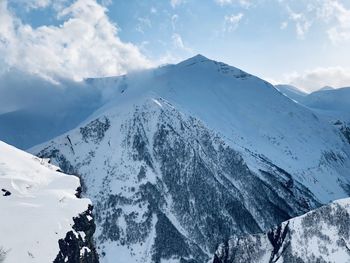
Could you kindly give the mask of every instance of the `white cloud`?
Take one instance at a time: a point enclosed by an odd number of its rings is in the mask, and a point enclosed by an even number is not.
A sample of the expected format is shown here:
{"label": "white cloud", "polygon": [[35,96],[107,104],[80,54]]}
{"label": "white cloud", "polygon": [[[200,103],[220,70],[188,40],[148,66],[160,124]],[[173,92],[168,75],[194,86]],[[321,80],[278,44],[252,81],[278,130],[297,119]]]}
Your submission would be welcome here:
{"label": "white cloud", "polygon": [[224,17],[224,31],[227,32],[231,32],[237,29],[238,26],[244,15],[242,14],[244,13],[237,13],[239,14],[235,14],[229,15]]}
{"label": "white cloud", "polygon": [[294,12],[289,6],[287,6],[287,10],[289,14],[289,19],[293,21],[295,23],[297,36],[300,38],[304,38],[305,34],[308,32],[311,25],[312,24],[305,14],[301,13]]}
{"label": "white cloud", "polygon": [[327,32],[330,39],[333,43],[337,44],[337,43],[350,40],[350,9],[346,9],[344,5],[340,2],[336,0],[325,0],[324,3],[318,13],[319,17],[327,22],[328,21],[334,21],[333,25],[329,28]]}
{"label": "white cloud", "polygon": [[311,25],[318,23],[319,27],[321,25],[325,26],[325,32],[332,43],[336,44],[345,42],[350,41],[350,9],[346,8],[343,1],[339,0],[323,0],[305,1],[303,7],[300,12],[295,12],[291,9],[290,4],[294,2],[290,0],[279,0],[279,3],[286,7],[290,21],[295,22],[296,30],[298,37],[303,38],[309,30]]}
{"label": "white cloud", "polygon": [[282,83],[287,83],[295,86],[305,91],[310,92],[317,90],[325,86],[330,86],[336,88],[344,87],[346,86],[350,87],[350,69],[339,67],[330,67],[326,68],[318,68],[301,73],[293,72],[295,73],[286,74]]}
{"label": "white cloud", "polygon": [[105,7],[101,6],[94,0],[78,0],[69,6],[59,11],[58,17],[66,20],[60,26],[41,26],[33,29],[30,25],[24,23],[8,10],[6,0],[2,0],[0,4],[0,57],[4,64],[0,66],[14,67],[26,72],[33,73],[53,79],[57,76],[79,80],[86,77],[118,75],[130,71],[151,66],[150,62],[142,55],[137,47],[129,43],[122,42],[118,36],[118,27],[108,19]]}

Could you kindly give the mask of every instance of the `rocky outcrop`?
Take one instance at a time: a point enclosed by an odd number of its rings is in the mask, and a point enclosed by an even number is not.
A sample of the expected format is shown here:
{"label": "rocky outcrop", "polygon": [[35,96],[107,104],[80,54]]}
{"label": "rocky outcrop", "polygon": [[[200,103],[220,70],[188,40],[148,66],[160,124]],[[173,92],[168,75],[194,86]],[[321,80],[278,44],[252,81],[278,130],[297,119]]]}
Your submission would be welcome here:
{"label": "rocky outcrop", "polygon": [[93,236],[96,227],[94,222],[92,213],[93,207],[90,205],[87,211],[81,214],[77,217],[73,218],[74,225],[72,226],[73,230],[68,232],[65,238],[58,241],[59,245],[60,251],[53,263],[99,263],[98,255],[96,251]]}

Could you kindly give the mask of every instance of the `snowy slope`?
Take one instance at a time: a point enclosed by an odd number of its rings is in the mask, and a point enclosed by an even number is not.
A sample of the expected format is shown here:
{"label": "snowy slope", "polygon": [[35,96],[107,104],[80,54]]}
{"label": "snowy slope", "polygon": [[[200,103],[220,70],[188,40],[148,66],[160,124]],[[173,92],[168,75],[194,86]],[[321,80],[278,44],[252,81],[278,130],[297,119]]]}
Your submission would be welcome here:
{"label": "snowy slope", "polygon": [[72,230],[73,218],[86,211],[90,202],[88,199],[79,199],[75,196],[76,190],[80,185],[78,178],[57,172],[58,168],[47,163],[47,161],[30,155],[0,141],[0,187],[2,190],[0,198],[0,245],[6,253],[5,263],[32,262],[41,262],[45,263],[54,261],[60,250],[58,241],[65,238],[66,234]]}
{"label": "snowy slope", "polygon": [[307,106],[326,116],[334,121],[338,120],[345,121],[350,123],[350,87],[344,87],[346,88],[323,90],[318,91],[312,93],[305,97],[302,103]]}
{"label": "snowy slope", "polygon": [[[347,176],[346,170],[349,166],[349,147],[345,145],[337,130],[325,121],[319,119],[312,111],[290,100],[284,96],[268,83],[258,78],[226,64],[210,60],[199,55],[175,65],[171,65],[158,69],[109,80],[119,92],[116,99],[111,103],[100,110],[94,117],[113,105],[131,104],[133,99],[147,96],[163,98],[173,104],[178,110],[201,120],[211,129],[217,131],[228,140],[230,144],[236,148],[247,149],[251,152],[261,154],[278,166],[288,171],[308,187],[313,190],[319,199],[325,202],[344,197],[345,193],[338,185],[338,174]],[[329,170],[329,166],[339,166],[337,162],[330,161],[327,155],[334,155],[338,162],[346,160],[340,167],[340,171],[334,172],[334,167]],[[106,80],[96,80],[95,86],[100,81],[106,86]],[[328,161],[332,163],[323,164]]]}
{"label": "snowy slope", "polygon": [[285,85],[279,84],[281,85],[275,85],[275,86],[281,93],[294,100],[298,102],[303,100],[304,97],[307,96],[307,93],[304,92],[293,86],[289,85]]}
{"label": "snowy slope", "polygon": [[230,236],[261,232],[290,218],[304,213],[328,201],[347,196],[349,192],[349,146],[336,128],[319,118],[309,109],[289,99],[265,81],[222,63],[210,60],[202,56],[197,56],[178,64],[115,78],[88,80],[90,86],[114,88],[112,101],[97,111],[78,127],[57,138],[31,149],[37,156],[50,158],[66,172],[80,175],[86,186],[86,193],[96,206],[97,231],[96,235],[102,262],[159,262],[204,262],[209,259],[218,244]]}
{"label": "snowy slope", "polygon": [[349,228],[350,220],[350,198],[339,200],[303,215],[284,222],[279,226],[264,234],[246,236],[233,238],[227,242],[220,245],[212,262],[215,263],[241,263],[239,262],[262,263],[272,262],[281,263],[289,263],[296,262],[300,263],[315,262],[344,263],[350,262],[350,232]]}
{"label": "snowy slope", "polygon": [[[310,94],[299,96],[296,90],[292,89],[284,93],[288,97],[297,101],[301,104],[307,107],[315,113],[318,117],[331,124],[338,129],[343,135],[346,141],[350,144],[350,87],[344,88],[336,89],[329,87],[325,87]],[[290,87],[287,85],[277,85],[277,88],[282,91]]]}

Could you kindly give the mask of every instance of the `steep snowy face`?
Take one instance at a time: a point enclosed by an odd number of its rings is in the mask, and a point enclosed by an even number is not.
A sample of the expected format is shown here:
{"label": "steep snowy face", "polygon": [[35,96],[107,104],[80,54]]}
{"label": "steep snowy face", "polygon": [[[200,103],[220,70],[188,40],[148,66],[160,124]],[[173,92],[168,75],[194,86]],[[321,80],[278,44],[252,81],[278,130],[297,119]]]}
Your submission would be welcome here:
{"label": "steep snowy face", "polygon": [[[130,101],[144,96],[160,97],[172,103],[178,110],[201,120],[210,128],[218,132],[235,148],[263,155],[276,165],[286,170],[314,192],[319,199],[324,202],[341,198],[347,195],[343,188],[339,186],[339,181],[347,185],[347,171],[350,167],[349,158],[349,146],[336,128],[321,117],[319,118],[312,110],[289,99],[270,84],[256,77],[223,63],[210,60],[199,55],[175,65],[171,65],[154,70],[114,78],[90,80],[90,85],[113,87],[116,92],[116,99],[92,116],[96,116],[114,105],[128,105]],[[246,161],[253,168],[256,162],[250,163],[248,157]]]}
{"label": "steep snowy face", "polygon": [[350,198],[339,200],[308,213],[302,216],[294,218],[283,223],[279,226],[269,231],[265,234],[251,235],[231,239],[227,242],[220,245],[212,262],[215,263],[236,263],[245,262],[264,263],[269,262],[284,263],[301,262],[299,263],[316,262],[345,263],[350,261],[350,231],[349,227],[350,221]]}
{"label": "steep snowy face", "polygon": [[[81,262],[98,262],[90,242],[86,238],[86,234],[83,230],[79,233],[75,229],[79,224],[78,220],[84,218],[84,212],[87,216],[90,202],[88,199],[78,199],[76,190],[80,187],[79,178],[57,172],[58,168],[47,163],[47,161],[28,154],[0,141],[0,186],[1,190],[0,203],[0,209],[1,213],[0,220],[0,253],[6,263],[31,262],[39,263],[56,262],[73,262],[72,257],[81,259]],[[64,239],[69,232],[75,235],[69,241],[79,249],[75,255],[72,251],[61,260],[56,259],[65,243]],[[95,258],[95,261],[87,261],[88,258]],[[88,236],[92,239],[93,230]],[[92,217],[89,225],[93,225]]]}
{"label": "steep snowy face", "polygon": [[147,97],[141,100],[135,100],[130,108],[125,105],[113,108],[71,132],[33,150],[41,157],[50,158],[68,172],[80,174],[86,187],[86,194],[94,201],[97,224],[97,239],[102,262],[109,262],[118,258],[122,262],[160,262],[165,259],[175,262],[206,262],[214,252],[217,245],[232,235],[250,233],[257,233],[294,216],[298,215],[318,206],[318,202],[309,190],[293,178],[289,173],[273,164],[263,156],[251,154],[251,158],[260,166],[257,172],[252,171],[243,160],[242,155],[233,148],[196,118],[182,114],[166,101],[160,98]]}

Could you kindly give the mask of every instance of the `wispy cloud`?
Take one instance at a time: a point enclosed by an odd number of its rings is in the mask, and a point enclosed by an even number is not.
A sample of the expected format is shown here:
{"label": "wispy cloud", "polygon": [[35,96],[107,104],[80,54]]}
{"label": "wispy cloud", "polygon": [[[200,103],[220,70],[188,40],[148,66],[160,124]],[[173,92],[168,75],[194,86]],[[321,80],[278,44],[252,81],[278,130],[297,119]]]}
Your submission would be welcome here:
{"label": "wispy cloud", "polygon": [[249,8],[252,4],[252,1],[250,0],[215,0],[215,2],[222,6],[227,5],[238,4],[243,7],[245,8]]}
{"label": "wispy cloud", "polygon": [[244,16],[244,14],[242,13],[237,13],[239,14],[234,14],[225,16],[224,19],[224,31],[227,32],[231,32],[237,29],[238,26],[240,22]]}
{"label": "wispy cloud", "polygon": [[178,20],[179,16],[177,14],[173,14],[175,15],[172,15],[171,19],[172,29],[175,30],[176,28],[176,24]]}
{"label": "wispy cloud", "polygon": [[[57,10],[61,8],[66,4],[67,4],[68,0],[11,0],[11,2],[17,3],[25,7],[26,10],[29,11],[33,9],[43,9],[49,6],[51,6],[55,9]],[[106,0],[103,0],[103,1],[107,1]],[[110,1],[111,0],[107,0],[108,1]],[[5,1],[7,0],[3,0]]]}
{"label": "wispy cloud", "polygon": [[325,21],[334,21],[334,22],[327,32],[329,37],[332,42],[336,44],[343,41],[350,41],[350,9],[345,8],[345,6],[340,2],[336,0],[326,0],[322,6],[318,13],[319,17]]}
{"label": "wispy cloud", "polygon": [[305,1],[301,9],[299,6],[299,11],[296,11],[291,8],[293,1],[289,0],[278,0],[287,10],[289,20],[295,24],[297,36],[303,39],[309,31],[312,25],[318,23],[318,26],[322,25],[325,27],[325,31],[330,41],[334,44],[350,41],[350,9],[346,8],[342,0],[323,0]]}
{"label": "wispy cloud", "polygon": [[136,30],[139,32],[144,33],[146,29],[152,28],[152,24],[150,19],[146,17],[139,17],[138,19],[137,17],[138,23],[136,26]]}
{"label": "wispy cloud", "polygon": [[310,27],[312,23],[305,14],[301,13],[294,12],[289,6],[287,6],[287,10],[289,14],[289,19],[295,23],[296,31],[298,37],[300,38],[304,38],[305,34],[308,32]]}
{"label": "wispy cloud", "polygon": [[172,36],[172,38],[173,44],[175,48],[183,50],[187,52],[192,52],[191,48],[190,48],[186,46],[185,45],[180,34],[176,33],[175,32]]}

